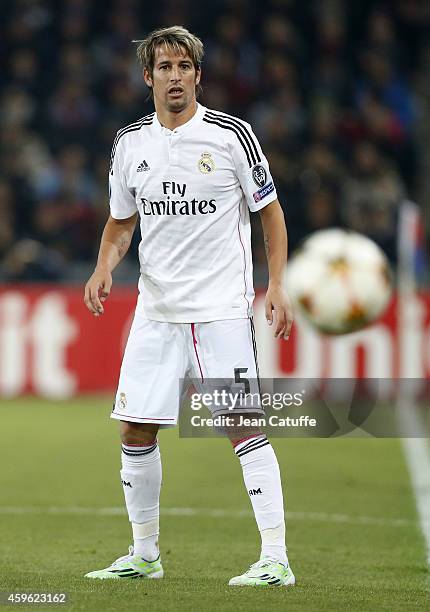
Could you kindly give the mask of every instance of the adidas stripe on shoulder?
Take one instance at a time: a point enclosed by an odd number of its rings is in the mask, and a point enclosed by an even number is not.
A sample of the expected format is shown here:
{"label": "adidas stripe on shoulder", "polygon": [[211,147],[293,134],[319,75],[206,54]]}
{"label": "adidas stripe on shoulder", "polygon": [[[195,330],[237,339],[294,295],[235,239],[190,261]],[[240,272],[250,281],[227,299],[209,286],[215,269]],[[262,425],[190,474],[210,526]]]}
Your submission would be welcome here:
{"label": "adidas stripe on shoulder", "polygon": [[258,142],[246,123],[236,117],[216,111],[207,110],[203,118],[204,122],[212,124],[224,129],[234,132],[245,153],[249,167],[252,167],[261,161],[258,144]]}
{"label": "adidas stripe on shoulder", "polygon": [[116,151],[119,141],[124,135],[130,132],[137,131],[141,129],[145,125],[152,125],[155,113],[154,112],[148,115],[147,115],[133,123],[126,126],[118,131],[115,138],[112,148],[110,160],[110,173],[112,174],[113,165]]}

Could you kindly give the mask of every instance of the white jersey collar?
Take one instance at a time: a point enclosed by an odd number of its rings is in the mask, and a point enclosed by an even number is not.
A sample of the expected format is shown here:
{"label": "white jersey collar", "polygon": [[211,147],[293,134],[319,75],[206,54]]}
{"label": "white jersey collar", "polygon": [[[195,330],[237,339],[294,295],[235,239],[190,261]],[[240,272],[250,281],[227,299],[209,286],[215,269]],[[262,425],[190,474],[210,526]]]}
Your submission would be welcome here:
{"label": "white jersey collar", "polygon": [[160,123],[156,112],[154,118],[154,123],[159,129],[161,131],[167,134],[174,132],[175,133],[184,133],[193,128],[202,118],[207,108],[198,103],[197,102],[197,109],[194,115],[185,123],[179,126],[173,130],[168,129]]}

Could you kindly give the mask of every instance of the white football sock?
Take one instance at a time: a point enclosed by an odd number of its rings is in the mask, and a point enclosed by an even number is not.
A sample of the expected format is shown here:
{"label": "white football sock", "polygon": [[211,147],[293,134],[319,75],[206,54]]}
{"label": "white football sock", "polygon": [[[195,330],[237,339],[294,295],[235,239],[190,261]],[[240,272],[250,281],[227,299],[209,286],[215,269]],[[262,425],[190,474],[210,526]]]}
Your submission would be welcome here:
{"label": "white football sock", "polygon": [[129,519],[132,525],[134,544],[134,552],[149,561],[155,560],[159,555],[158,537],[159,533],[159,501],[162,477],[161,458],[157,441],[149,445],[130,445],[122,444],[122,464],[121,477]]}
{"label": "white football sock", "polygon": [[261,558],[267,556],[275,559],[287,565],[288,562],[285,540],[285,525],[282,488],[279,467],[274,450],[264,434],[262,435],[241,441],[235,447],[235,453],[239,457],[243,472],[244,481],[250,498],[262,541]]}

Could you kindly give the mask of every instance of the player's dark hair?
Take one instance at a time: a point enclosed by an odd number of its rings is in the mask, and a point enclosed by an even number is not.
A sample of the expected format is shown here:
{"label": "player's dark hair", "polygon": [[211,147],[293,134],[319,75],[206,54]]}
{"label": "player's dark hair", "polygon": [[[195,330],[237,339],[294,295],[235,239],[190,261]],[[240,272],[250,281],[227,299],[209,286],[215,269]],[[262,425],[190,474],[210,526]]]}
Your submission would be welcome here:
{"label": "player's dark hair", "polygon": [[[175,53],[180,54],[186,53],[192,61],[196,72],[200,71],[204,52],[203,44],[201,40],[182,26],[170,26],[172,27],[163,28],[152,31],[145,39],[133,41],[139,44],[137,48],[137,56],[143,68],[147,69],[152,78],[155,60],[155,51],[158,46],[165,45],[171,48]],[[202,93],[202,89],[199,83],[196,87],[196,96]]]}

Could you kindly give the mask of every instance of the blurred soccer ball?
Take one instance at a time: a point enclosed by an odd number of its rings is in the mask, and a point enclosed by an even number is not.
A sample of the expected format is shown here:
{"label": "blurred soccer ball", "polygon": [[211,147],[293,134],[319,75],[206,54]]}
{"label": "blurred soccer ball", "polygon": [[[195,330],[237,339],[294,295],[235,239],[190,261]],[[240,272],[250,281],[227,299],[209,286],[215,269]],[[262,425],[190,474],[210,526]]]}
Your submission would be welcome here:
{"label": "blurred soccer ball", "polygon": [[358,233],[335,228],[319,231],[310,236],[288,263],[286,275],[287,291],[297,309],[303,313],[308,321],[320,331],[327,334],[344,334],[359,330],[381,316],[389,303],[392,291],[391,274],[387,259],[381,250],[372,240]]}

